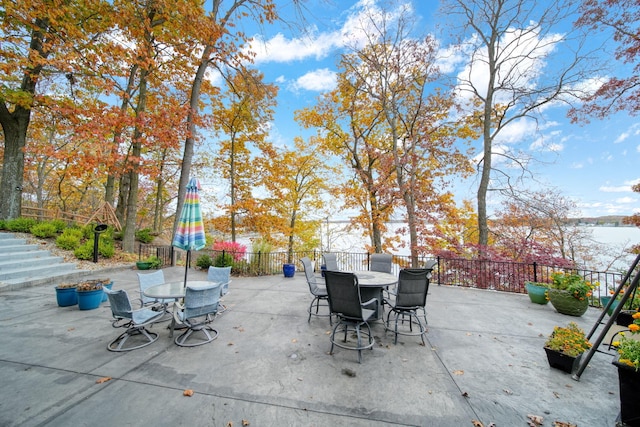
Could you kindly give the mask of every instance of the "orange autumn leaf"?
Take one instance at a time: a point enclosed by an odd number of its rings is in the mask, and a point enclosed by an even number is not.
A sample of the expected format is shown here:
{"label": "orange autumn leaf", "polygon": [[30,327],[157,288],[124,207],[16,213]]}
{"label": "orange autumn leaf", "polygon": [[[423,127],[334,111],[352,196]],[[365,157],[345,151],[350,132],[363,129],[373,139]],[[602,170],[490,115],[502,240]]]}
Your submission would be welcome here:
{"label": "orange autumn leaf", "polygon": [[112,379],[111,377],[103,377],[96,380],[97,385],[98,384],[100,384],[108,381]]}
{"label": "orange autumn leaf", "polygon": [[194,391],[190,389],[186,389],[185,391],[184,389],[183,395],[186,396],[190,397],[193,396],[194,392]]}

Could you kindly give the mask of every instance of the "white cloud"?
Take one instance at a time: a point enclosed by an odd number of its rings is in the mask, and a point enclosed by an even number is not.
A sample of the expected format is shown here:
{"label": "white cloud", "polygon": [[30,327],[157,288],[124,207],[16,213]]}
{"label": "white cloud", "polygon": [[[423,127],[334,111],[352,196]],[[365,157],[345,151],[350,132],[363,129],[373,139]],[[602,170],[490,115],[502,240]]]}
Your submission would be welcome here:
{"label": "white cloud", "polygon": [[626,181],[622,184],[624,185],[613,186],[609,185],[600,187],[599,190],[603,192],[608,192],[612,193],[619,192],[632,192],[632,191],[631,187],[636,184],[640,182],[640,179],[634,179],[636,180],[632,180]]}
{"label": "white cloud", "polygon": [[309,72],[297,79],[294,85],[295,89],[302,89],[316,91],[326,91],[331,90],[336,86],[337,80],[336,73],[326,68],[323,68]]}
{"label": "white cloud", "polygon": [[634,203],[638,200],[636,198],[628,197],[622,197],[624,198],[619,198],[615,200],[616,203],[625,204]]}

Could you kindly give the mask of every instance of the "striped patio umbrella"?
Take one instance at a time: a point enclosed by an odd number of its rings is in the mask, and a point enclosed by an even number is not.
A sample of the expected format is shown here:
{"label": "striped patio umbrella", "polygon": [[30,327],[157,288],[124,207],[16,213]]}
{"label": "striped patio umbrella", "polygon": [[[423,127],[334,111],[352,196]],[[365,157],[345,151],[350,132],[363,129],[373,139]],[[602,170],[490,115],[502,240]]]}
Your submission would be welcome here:
{"label": "striped patio umbrella", "polygon": [[185,277],[184,281],[186,287],[188,269],[190,265],[191,253],[192,250],[200,250],[206,246],[206,240],[201,211],[199,194],[200,184],[196,178],[191,178],[187,186],[185,199],[180,216],[179,221],[172,244],[173,246],[187,251],[185,270]]}

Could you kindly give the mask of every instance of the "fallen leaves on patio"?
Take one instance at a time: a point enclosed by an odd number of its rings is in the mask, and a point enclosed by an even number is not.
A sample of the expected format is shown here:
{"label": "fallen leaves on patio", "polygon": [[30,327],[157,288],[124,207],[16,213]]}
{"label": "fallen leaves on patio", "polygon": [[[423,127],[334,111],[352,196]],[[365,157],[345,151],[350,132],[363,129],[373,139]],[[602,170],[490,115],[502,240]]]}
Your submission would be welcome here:
{"label": "fallen leaves on patio", "polygon": [[189,397],[193,396],[194,392],[194,391],[190,389],[186,389],[185,391],[184,389],[183,396],[187,396]]}
{"label": "fallen leaves on patio", "polygon": [[553,427],[577,427],[577,424],[575,424],[567,422],[555,421],[553,425]]}
{"label": "fallen leaves on patio", "polygon": [[530,414],[526,416],[529,418],[528,426],[533,427],[543,426],[543,421],[544,421],[543,417]]}
{"label": "fallen leaves on patio", "polygon": [[[472,420],[472,423],[474,427],[485,427],[485,425],[480,421],[476,420]],[[495,423],[491,423],[486,426],[487,427],[496,427],[496,425]]]}
{"label": "fallen leaves on patio", "polygon": [[98,384],[100,384],[108,381],[112,379],[111,377],[103,377],[96,380],[97,385]]}

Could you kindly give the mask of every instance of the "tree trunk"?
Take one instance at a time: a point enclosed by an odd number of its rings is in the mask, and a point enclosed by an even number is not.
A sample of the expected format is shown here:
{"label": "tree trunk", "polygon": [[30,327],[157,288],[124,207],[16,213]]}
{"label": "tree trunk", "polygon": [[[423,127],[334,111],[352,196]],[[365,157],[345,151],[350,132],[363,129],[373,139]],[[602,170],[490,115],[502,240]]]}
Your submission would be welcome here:
{"label": "tree trunk", "polygon": [[2,114],[2,124],[5,142],[4,147],[2,174],[2,180],[0,184],[0,217],[6,220],[20,217],[21,213],[22,190],[24,167],[24,151],[27,130],[30,119],[30,111],[17,106],[16,109],[12,114]]}

